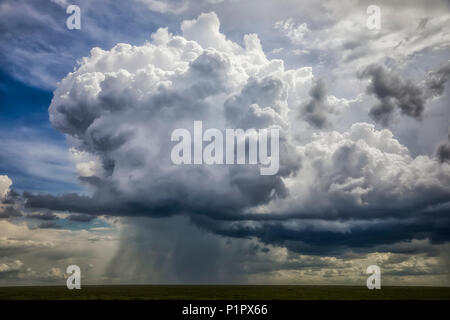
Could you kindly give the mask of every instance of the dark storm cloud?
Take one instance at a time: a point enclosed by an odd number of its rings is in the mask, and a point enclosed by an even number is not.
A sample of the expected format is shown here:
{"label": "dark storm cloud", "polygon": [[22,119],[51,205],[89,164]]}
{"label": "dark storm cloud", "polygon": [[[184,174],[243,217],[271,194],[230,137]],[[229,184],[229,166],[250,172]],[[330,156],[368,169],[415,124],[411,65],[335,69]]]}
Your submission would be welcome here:
{"label": "dark storm cloud", "polygon": [[450,162],[450,143],[446,143],[439,146],[437,150],[437,154],[438,158],[441,163],[446,162]]}
{"label": "dark storm cloud", "polygon": [[[326,212],[319,214],[306,214],[301,218],[294,214],[282,215],[276,213],[270,214],[262,214],[211,215],[211,211],[199,212],[191,215],[191,220],[194,224],[208,232],[215,234],[233,238],[256,238],[264,243],[276,246],[284,246],[295,252],[316,255],[345,255],[351,247],[354,252],[365,252],[371,248],[376,247],[379,252],[388,252],[392,250],[392,246],[399,242],[417,239],[427,239],[436,245],[449,241],[450,222],[446,209],[429,212],[425,209],[419,212],[413,207],[402,210],[375,210],[370,213],[366,212],[367,220],[356,217],[360,216],[360,211],[343,207],[342,211]],[[427,252],[433,248],[416,248],[396,246],[395,253],[410,253],[414,250],[422,252]],[[140,209],[133,214],[130,211],[129,215],[152,216],[150,211],[146,214]],[[444,196],[435,203],[439,203],[449,198]],[[66,206],[64,210],[74,209]]]}
{"label": "dark storm cloud", "polygon": [[0,201],[0,203],[7,204],[13,204],[18,200],[20,199],[20,194],[18,193],[13,189],[12,189],[6,194],[5,198]]}
{"label": "dark storm cloud", "polygon": [[425,104],[425,98],[423,88],[414,84],[408,80],[404,80],[396,74],[388,70],[384,66],[378,65],[371,65],[358,75],[361,78],[371,78],[371,83],[367,88],[367,92],[374,95],[379,101],[379,104],[372,107],[370,111],[371,117],[376,121],[381,123],[386,126],[392,119],[394,112],[398,109],[404,114],[419,120],[421,119]]}
{"label": "dark storm cloud", "polygon": [[424,84],[415,84],[410,80],[405,80],[394,72],[387,69],[381,65],[373,64],[369,66],[358,75],[359,79],[368,78],[372,81],[367,88],[367,93],[374,95],[379,100],[379,104],[372,107],[370,111],[370,116],[376,121],[386,126],[392,121],[393,117],[398,109],[401,113],[421,121],[427,100],[432,97],[442,95],[444,91],[445,84],[450,77],[450,62],[437,70],[433,71],[428,74]]}
{"label": "dark storm cloud", "polygon": [[59,229],[62,227],[56,223],[52,221],[47,221],[39,224],[38,227],[40,229]]}
{"label": "dark storm cloud", "polygon": [[66,219],[70,221],[77,222],[89,222],[95,219],[96,217],[91,215],[85,214],[70,214]]}
{"label": "dark storm cloud", "polygon": [[95,193],[92,197],[81,195],[75,193],[65,194],[59,196],[49,195],[32,194],[28,192],[24,192],[25,206],[28,208],[44,208],[52,210],[65,211],[88,214],[93,216],[106,214],[116,216],[139,216],[143,215],[162,216],[167,216],[184,211],[179,203],[173,202],[153,204],[137,200],[129,201],[118,195],[114,198],[114,191],[110,189],[108,192],[100,188],[100,192]]}
{"label": "dark storm cloud", "polygon": [[438,96],[443,94],[445,87],[446,82],[450,79],[450,62],[440,67],[438,70],[430,72],[427,77],[426,84],[427,87],[430,92],[431,95]]}
{"label": "dark storm cloud", "polygon": [[342,113],[347,106],[356,100],[339,99],[334,96],[329,94],[325,81],[322,79],[318,79],[313,81],[312,85],[309,91],[309,100],[300,105],[298,117],[306,122],[315,129],[331,128],[334,122],[334,118]]}
{"label": "dark storm cloud", "polygon": [[6,205],[8,206],[1,206],[0,209],[0,219],[6,219],[15,217],[19,217],[23,215],[22,212],[15,207],[11,205]]}
{"label": "dark storm cloud", "polygon": [[[26,207],[37,208],[46,208],[52,210],[69,210],[77,212],[86,212],[90,213],[95,211],[96,206],[92,199],[86,196],[81,196],[77,194],[73,193],[69,194],[65,194],[61,196],[45,195],[34,195],[28,192],[24,192],[23,196],[26,200]],[[88,209],[92,207],[92,211]]]}
{"label": "dark storm cloud", "polygon": [[267,244],[286,247],[295,252],[316,255],[345,255],[350,247],[355,252],[366,252],[371,248],[377,247],[379,252],[388,252],[393,250],[398,253],[427,252],[432,253],[433,247],[402,246],[394,244],[401,242],[407,242],[417,239],[426,239],[435,244],[447,243],[450,239],[448,231],[450,227],[450,219],[446,210],[442,210],[429,216],[428,212],[415,212],[410,219],[351,220],[347,221],[340,220],[345,229],[335,229],[325,226],[324,222],[320,220],[287,219],[283,221],[236,221],[232,222],[212,220],[205,216],[193,216],[192,221],[200,227],[221,235],[229,237],[248,238],[255,237]]}
{"label": "dark storm cloud", "polygon": [[145,196],[139,197],[127,198],[120,194],[118,190],[101,186],[92,197],[71,193],[57,196],[45,194],[34,194],[24,191],[25,207],[84,213],[91,215],[138,216],[166,217],[182,213],[193,213],[210,215],[212,211],[216,217],[227,219],[241,219],[242,206],[248,206],[253,204],[264,203],[274,197],[273,193],[274,187],[282,197],[287,192],[283,184],[277,184],[277,178],[273,176],[265,176],[257,182],[242,174],[242,170],[235,167],[232,182],[233,186],[247,195],[245,200],[236,199],[236,203],[231,202],[230,199],[223,199],[212,197],[206,198],[201,201],[190,201],[178,196],[186,192],[181,187],[177,186],[175,182],[169,181],[160,192],[173,192],[174,197],[169,200],[160,202],[150,201]]}

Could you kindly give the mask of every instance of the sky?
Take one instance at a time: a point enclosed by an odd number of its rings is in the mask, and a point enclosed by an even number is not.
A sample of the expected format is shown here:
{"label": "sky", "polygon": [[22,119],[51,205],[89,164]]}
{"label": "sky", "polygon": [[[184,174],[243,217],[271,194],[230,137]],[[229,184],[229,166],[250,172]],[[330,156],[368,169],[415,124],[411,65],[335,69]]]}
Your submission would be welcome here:
{"label": "sky", "polygon": [[[450,1],[344,1],[134,0],[130,1],[2,0],[0,10],[0,285],[65,285],[67,265],[79,265],[83,284],[228,284],[313,284],[366,285],[368,265],[379,265],[383,285],[450,286],[450,266],[450,5]],[[279,130],[279,171],[273,175],[260,175],[259,165],[175,165],[171,160],[171,133],[178,128],[192,129],[193,121],[202,121],[204,128],[258,130],[275,128]],[[68,5],[80,6],[80,29],[67,28]],[[380,28],[370,28],[371,4],[379,8]]]}

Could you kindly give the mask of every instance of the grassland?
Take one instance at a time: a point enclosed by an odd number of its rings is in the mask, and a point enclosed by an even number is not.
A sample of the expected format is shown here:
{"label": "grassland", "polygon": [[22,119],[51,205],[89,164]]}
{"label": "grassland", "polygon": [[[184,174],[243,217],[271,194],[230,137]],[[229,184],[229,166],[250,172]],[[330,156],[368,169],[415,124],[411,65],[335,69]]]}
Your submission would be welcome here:
{"label": "grassland", "polygon": [[222,300],[334,300],[383,300],[387,299],[400,300],[416,300],[429,299],[450,300],[450,287],[384,287],[380,290],[369,290],[365,287],[339,286],[271,286],[205,285],[112,285],[110,286],[83,286],[81,290],[69,290],[65,287],[40,286],[26,287],[0,287],[0,300],[113,300]]}

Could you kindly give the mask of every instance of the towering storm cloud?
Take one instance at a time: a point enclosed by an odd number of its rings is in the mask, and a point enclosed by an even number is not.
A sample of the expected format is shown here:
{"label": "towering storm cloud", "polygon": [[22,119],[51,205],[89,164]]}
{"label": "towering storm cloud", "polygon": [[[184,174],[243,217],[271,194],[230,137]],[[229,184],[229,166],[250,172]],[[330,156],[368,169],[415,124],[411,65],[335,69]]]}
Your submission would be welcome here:
{"label": "towering storm cloud", "polygon": [[[294,174],[300,166],[300,160],[288,132],[288,97],[295,98],[295,86],[309,76],[307,69],[285,71],[282,60],[267,60],[256,35],[246,35],[243,48],[228,40],[219,31],[218,17],[212,13],[202,15],[196,20],[182,22],[183,37],[170,35],[166,29],[159,29],[152,37],[152,42],[140,47],[120,43],[110,51],[93,49],[90,57],[84,59],[78,69],[63,80],[56,91],[49,110],[51,122],[57,129],[73,137],[75,148],[92,156],[101,164],[95,175],[83,179],[96,189],[95,200],[106,206],[118,202],[117,208],[120,212],[141,215],[168,215],[185,212],[219,215],[233,215],[251,207],[268,203],[272,199],[287,196],[282,178]],[[277,176],[260,176],[258,166],[206,166],[194,165],[174,166],[169,155],[172,148],[171,134],[177,127],[192,130],[193,120],[202,120],[204,128],[280,129],[280,168]]]}
{"label": "towering storm cloud", "polygon": [[[80,171],[80,180],[92,190],[92,195],[65,194],[61,196],[26,194],[27,206],[69,211],[81,214],[127,216],[164,217],[182,215],[199,227],[211,233],[230,237],[253,238],[266,244],[286,247],[295,252],[343,254],[350,248],[354,251],[371,249],[384,251],[394,248],[400,252],[410,250],[408,246],[398,244],[419,240],[440,244],[449,240],[449,220],[447,212],[450,196],[450,164],[425,155],[414,156],[394,136],[390,130],[377,130],[374,125],[364,122],[355,122],[344,131],[314,131],[300,139],[296,136],[299,127],[324,128],[329,125],[329,115],[338,115],[343,107],[333,96],[327,94],[323,82],[315,80],[309,67],[286,69],[283,59],[267,59],[256,33],[244,36],[242,46],[228,39],[221,33],[219,20],[213,12],[182,23],[180,35],[173,35],[164,27],[153,34],[150,41],[139,47],[122,43],[107,51],[97,48],[59,83],[49,109],[51,124],[69,137]],[[172,148],[171,133],[177,128],[191,129],[195,120],[202,120],[204,128],[280,129],[280,169],[275,176],[260,176],[258,165],[174,165],[169,157]],[[387,123],[395,109],[420,120],[427,99],[423,88],[392,74],[383,67],[371,65],[360,76],[372,80],[369,92],[379,98],[381,104],[372,108],[371,113],[375,120]],[[437,94],[447,79],[444,72],[431,75],[433,89]],[[86,216],[72,216],[78,220]]]}

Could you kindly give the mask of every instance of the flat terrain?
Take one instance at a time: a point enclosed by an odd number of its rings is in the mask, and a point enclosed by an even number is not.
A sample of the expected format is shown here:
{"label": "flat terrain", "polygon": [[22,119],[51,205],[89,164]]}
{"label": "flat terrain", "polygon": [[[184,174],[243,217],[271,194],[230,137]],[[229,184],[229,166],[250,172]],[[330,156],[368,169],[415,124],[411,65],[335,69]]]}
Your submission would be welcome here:
{"label": "flat terrain", "polygon": [[450,287],[384,287],[380,290],[369,290],[365,287],[339,286],[283,286],[209,285],[108,285],[106,286],[82,286],[82,290],[69,290],[65,287],[40,286],[28,287],[0,287],[0,300],[21,300],[25,299],[50,300],[68,299],[83,300],[101,299],[106,300],[127,300],[131,299],[140,300],[148,299],[153,300],[214,300],[218,299],[231,300],[250,300],[254,299],[271,300],[321,300],[325,299],[332,300],[370,300],[387,299],[402,300],[431,299],[450,300]]}

